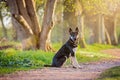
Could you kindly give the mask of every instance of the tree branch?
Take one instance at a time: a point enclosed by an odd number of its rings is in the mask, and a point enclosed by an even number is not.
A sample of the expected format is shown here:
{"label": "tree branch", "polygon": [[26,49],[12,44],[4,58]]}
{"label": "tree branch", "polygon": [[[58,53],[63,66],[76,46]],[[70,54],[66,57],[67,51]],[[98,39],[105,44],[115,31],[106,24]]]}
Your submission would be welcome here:
{"label": "tree branch", "polygon": [[23,17],[19,15],[13,15],[15,14],[11,15],[22,25],[23,25],[23,27],[28,33],[32,35],[33,33],[33,32],[26,21]]}

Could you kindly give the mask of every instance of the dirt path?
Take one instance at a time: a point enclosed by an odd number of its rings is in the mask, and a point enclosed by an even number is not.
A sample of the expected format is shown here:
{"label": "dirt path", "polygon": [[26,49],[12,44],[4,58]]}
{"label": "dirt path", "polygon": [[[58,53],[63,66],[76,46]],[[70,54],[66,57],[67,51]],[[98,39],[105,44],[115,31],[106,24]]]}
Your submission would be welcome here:
{"label": "dirt path", "polygon": [[117,56],[117,59],[97,62],[88,63],[84,64],[80,64],[82,68],[83,69],[74,69],[69,67],[68,69],[68,67],[60,68],[46,68],[34,70],[26,71],[22,71],[11,74],[6,75],[2,77],[0,77],[0,80],[93,80],[99,76],[101,72],[105,70],[106,69],[116,66],[120,66],[120,49],[108,49],[110,50],[105,50],[102,52],[109,52],[109,54],[116,56]]}

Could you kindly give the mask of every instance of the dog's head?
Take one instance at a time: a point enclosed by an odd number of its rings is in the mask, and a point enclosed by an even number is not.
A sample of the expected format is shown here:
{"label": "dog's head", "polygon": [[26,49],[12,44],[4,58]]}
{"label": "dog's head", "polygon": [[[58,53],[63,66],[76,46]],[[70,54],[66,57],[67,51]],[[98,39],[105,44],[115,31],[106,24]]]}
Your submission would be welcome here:
{"label": "dog's head", "polygon": [[71,27],[70,29],[69,27],[70,38],[74,43],[78,38],[79,37],[78,34],[79,30],[77,26],[75,30],[76,31],[72,31]]}

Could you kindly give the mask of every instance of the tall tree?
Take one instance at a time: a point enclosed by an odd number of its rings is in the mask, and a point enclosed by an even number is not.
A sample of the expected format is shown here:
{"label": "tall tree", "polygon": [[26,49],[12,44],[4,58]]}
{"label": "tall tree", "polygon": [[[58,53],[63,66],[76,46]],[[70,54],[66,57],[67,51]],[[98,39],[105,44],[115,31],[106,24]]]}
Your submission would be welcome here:
{"label": "tall tree", "polygon": [[54,26],[54,20],[53,19],[54,15],[55,5],[57,0],[47,0],[46,7],[44,13],[43,21],[42,26],[42,30],[40,36],[40,49],[47,51],[47,50],[51,50],[52,49],[51,44],[51,38],[50,40],[51,35],[51,31]]}
{"label": "tall tree", "polygon": [[99,21],[98,25],[99,29],[100,43],[105,44],[106,43],[105,39],[106,41],[105,36],[105,30],[104,19],[104,15],[103,14],[99,14],[99,20],[97,21]]}
{"label": "tall tree", "polygon": [[80,45],[82,48],[86,48],[86,44],[84,36],[84,30],[85,26],[84,19],[85,14],[84,11],[84,4],[83,6],[82,1],[76,0],[76,6],[77,4],[76,13],[78,15],[77,18],[78,25],[80,29],[80,42],[79,40]]}
{"label": "tall tree", "polygon": [[18,37],[19,35],[19,38],[22,42],[23,48],[26,48],[27,45],[29,45],[34,49],[38,49],[39,47],[39,40],[40,28],[37,17],[36,12],[34,0],[7,0],[8,5],[10,9],[10,11],[12,15],[12,19],[13,25],[16,30],[17,34]]}
{"label": "tall tree", "polygon": [[114,15],[112,16],[106,16],[105,21],[105,25],[109,35],[110,35],[111,44],[113,45],[117,45],[118,43],[117,35],[116,28],[116,16]]}
{"label": "tall tree", "polygon": [[[104,23],[105,19],[104,21],[106,15],[114,15],[116,12],[118,6],[120,2],[120,0],[105,0],[107,1],[103,0],[81,0],[84,6],[85,11],[87,14],[85,15],[89,15],[92,16],[97,15],[97,20],[95,21],[97,25],[93,25],[95,26],[93,29],[95,38],[95,42],[100,43],[106,43],[106,42],[110,44],[111,44],[112,39],[111,41],[110,38],[111,40],[110,36],[112,35],[109,34],[108,27],[107,29],[105,23],[104,25],[105,21]],[[114,20],[116,20],[115,18]],[[117,30],[113,30],[115,31]],[[115,33],[117,32],[113,32]]]}
{"label": "tall tree", "polygon": [[17,34],[22,42],[23,46],[23,48],[27,48],[28,46],[26,45],[28,45],[34,49],[39,49],[39,48],[46,51],[51,49],[50,42],[50,38],[51,30],[53,26],[54,23],[53,19],[55,4],[57,0],[47,0],[46,7],[44,12],[44,16],[42,26],[42,31],[41,28],[38,22],[36,11],[35,5],[35,1],[33,0],[7,0],[8,4],[9,8],[10,6],[10,11],[12,15],[12,18],[13,24],[16,30]]}
{"label": "tall tree", "polygon": [[[117,31],[116,29],[117,25],[116,27],[117,18],[117,14],[118,14],[120,10],[119,6],[120,4],[120,0],[108,0],[106,3],[107,7],[109,11],[109,14],[107,15],[105,15],[105,23],[106,29],[109,35],[110,39],[112,45],[117,45],[118,43],[118,39],[117,34],[116,30]],[[111,5],[112,5],[112,6],[111,7]]]}
{"label": "tall tree", "polygon": [[[82,2],[84,5],[85,12],[87,16],[92,16],[93,17],[93,21],[91,21],[95,23],[94,24],[92,28],[92,30],[94,34],[94,42],[97,43],[105,43],[105,33],[104,18],[104,14],[107,13],[107,9],[105,4],[103,0],[91,0],[85,1],[87,0],[82,0]],[[95,21],[94,18],[94,17],[96,17]]]}

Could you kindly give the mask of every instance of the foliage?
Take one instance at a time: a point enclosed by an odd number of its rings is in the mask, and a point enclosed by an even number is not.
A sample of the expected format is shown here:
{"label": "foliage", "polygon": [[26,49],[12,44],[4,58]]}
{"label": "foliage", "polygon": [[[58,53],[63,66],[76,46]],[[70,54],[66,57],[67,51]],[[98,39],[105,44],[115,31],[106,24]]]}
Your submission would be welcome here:
{"label": "foliage", "polygon": [[80,0],[80,1],[83,5],[84,9],[88,15],[88,13],[91,14],[95,14],[93,15],[98,14],[108,14],[106,15],[111,14],[113,14],[117,9],[119,5],[120,1],[120,0]]}
{"label": "foliage", "polygon": [[46,63],[47,64],[51,62],[50,59],[51,57],[52,59],[52,53],[50,56],[50,51],[48,54],[46,51],[46,53],[42,51],[17,51],[13,49],[7,49],[9,50],[1,51],[0,52],[0,67],[39,67],[37,66],[41,67],[42,66]]}
{"label": "foliage", "polygon": [[76,7],[75,6],[75,0],[66,0],[62,1],[64,2],[64,11],[67,12],[74,12]]}
{"label": "foliage", "polygon": [[114,67],[107,70],[103,72],[97,80],[120,80],[120,71],[119,73],[120,69],[120,66],[116,66],[118,67]]}
{"label": "foliage", "polygon": [[36,6],[37,11],[40,7],[43,7],[46,1],[47,0],[35,0]]}
{"label": "foliage", "polygon": [[0,2],[0,17],[3,17],[1,16],[5,17],[5,16],[9,17],[10,15],[9,11],[8,13],[8,8],[6,2]]}
{"label": "foliage", "polygon": [[95,14],[101,14],[107,12],[105,11],[109,11],[108,10],[106,7],[104,0],[82,0],[82,2],[84,6],[84,8],[87,12]]}

